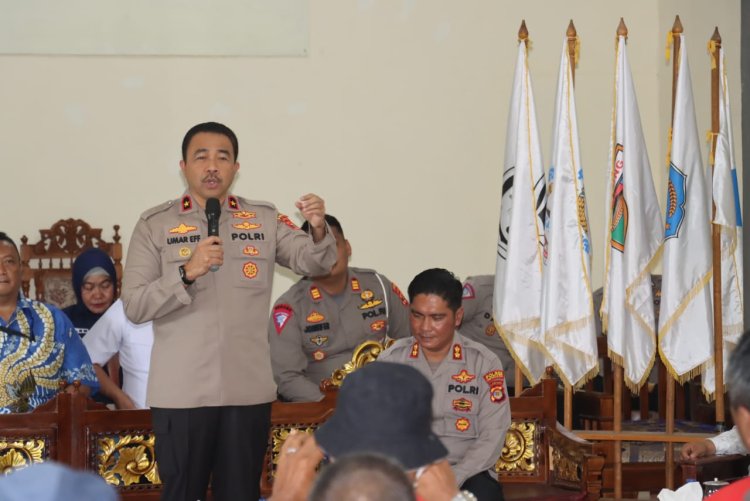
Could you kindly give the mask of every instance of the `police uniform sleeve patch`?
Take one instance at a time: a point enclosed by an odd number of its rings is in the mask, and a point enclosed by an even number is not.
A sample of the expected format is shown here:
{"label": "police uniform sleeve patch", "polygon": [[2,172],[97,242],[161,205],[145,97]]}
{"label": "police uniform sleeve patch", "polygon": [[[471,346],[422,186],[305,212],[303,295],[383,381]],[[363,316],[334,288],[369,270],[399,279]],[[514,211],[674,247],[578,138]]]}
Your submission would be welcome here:
{"label": "police uniform sleeve patch", "polygon": [[404,306],[408,306],[409,304],[408,300],[406,298],[402,292],[399,288],[395,283],[392,283],[392,289]]}
{"label": "police uniform sleeve patch", "polygon": [[468,283],[466,283],[463,287],[462,299],[474,299],[476,296],[475,291],[472,285]]}
{"label": "police uniform sleeve patch", "polygon": [[294,230],[299,230],[300,228],[287,216],[285,214],[279,213],[277,217],[278,221],[279,221],[283,223],[290,228]]}
{"label": "police uniform sleeve patch", "polygon": [[496,403],[502,403],[507,397],[504,387],[504,371],[499,369],[488,372],[482,376],[483,378],[490,388],[489,395],[491,402]]}
{"label": "police uniform sleeve patch", "polygon": [[290,305],[286,304],[279,304],[274,307],[272,315],[275,328],[276,332],[280,335],[284,328],[286,324],[292,316],[293,310]]}

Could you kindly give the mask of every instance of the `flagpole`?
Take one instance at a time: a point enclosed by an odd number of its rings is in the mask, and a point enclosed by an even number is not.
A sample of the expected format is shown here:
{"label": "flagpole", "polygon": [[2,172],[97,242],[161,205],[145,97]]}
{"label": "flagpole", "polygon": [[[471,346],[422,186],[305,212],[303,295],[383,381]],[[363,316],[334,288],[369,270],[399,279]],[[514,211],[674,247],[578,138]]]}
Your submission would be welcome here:
{"label": "flagpole", "polygon": [[[724,418],[725,414],[724,399],[723,358],[723,322],[722,299],[721,248],[721,226],[712,222],[713,266],[714,340],[715,398],[715,404],[716,426],[718,431],[724,431]],[[710,158],[713,175],[716,161],[715,154],[720,124],[719,101],[721,72],[720,65],[720,52],[722,40],[717,26],[711,38],[713,44],[711,79],[711,154]],[[715,201],[712,205],[712,221],[716,215],[716,206]]]}
{"label": "flagpole", "polygon": [[[671,30],[673,47],[673,74],[672,97],[672,110],[669,153],[671,158],[671,132],[674,127],[674,117],[676,97],[676,88],[680,69],[679,65],[681,45],[681,38],[680,36],[683,32],[683,28],[678,14]],[[666,434],[674,434],[675,409],[675,381],[673,377],[666,377]],[[672,446],[666,445],[666,487],[670,489],[674,489],[674,450]]]}
{"label": "flagpole", "polygon": [[[514,392],[516,397],[520,397],[523,390],[523,378],[524,378],[520,364],[516,363],[515,369],[514,380]],[[524,20],[523,19],[518,32],[518,40],[523,42],[528,50],[528,31]]]}
{"label": "flagpole", "polygon": [[[614,369],[613,398],[613,429],[616,435],[620,434],[622,430],[622,392],[624,375],[623,374],[623,366],[618,363],[613,358],[612,363]],[[615,440],[613,448],[614,464],[614,497],[618,499],[622,497],[622,465],[621,448],[622,444],[621,440]],[[627,41],[628,31],[623,18],[621,18],[617,30],[617,41],[622,35]]]}
{"label": "flagpole", "polygon": [[[566,32],[568,47],[571,74],[573,86],[575,86],[575,70],[577,62],[577,56],[576,58],[578,38],[577,32],[572,19],[571,19]],[[573,388],[571,384],[566,383],[564,389],[564,426],[569,430],[573,430],[572,416],[573,394]]]}

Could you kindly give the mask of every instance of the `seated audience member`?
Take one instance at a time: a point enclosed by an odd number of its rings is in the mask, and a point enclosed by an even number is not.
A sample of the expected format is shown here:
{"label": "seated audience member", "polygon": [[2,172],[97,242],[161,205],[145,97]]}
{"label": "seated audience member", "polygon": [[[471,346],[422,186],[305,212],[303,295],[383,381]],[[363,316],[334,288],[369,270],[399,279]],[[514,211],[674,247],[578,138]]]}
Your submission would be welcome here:
{"label": "seated audience member", "polygon": [[515,363],[504,341],[500,336],[494,323],[493,312],[494,275],[479,275],[467,278],[463,284],[462,305],[464,312],[463,319],[459,328],[461,335],[487,346],[501,360],[502,367],[512,382],[515,369]]}
{"label": "seated audience member", "polygon": [[301,501],[307,499],[316,474],[316,468],[326,455],[335,464],[338,459],[360,453],[375,453],[394,460],[406,470],[415,487],[418,498],[424,501],[445,501],[471,499],[467,493],[461,493],[457,490],[455,477],[445,458],[448,451],[431,429],[433,392],[429,382],[419,371],[405,365],[388,363],[372,363],[347,376],[339,392],[336,408],[332,417],[313,434],[292,431],[282,447],[274,484],[274,500]]}
{"label": "seated audience member", "polygon": [[[129,409],[146,408],[146,393],[153,336],[152,323],[134,324],[125,316],[122,300],[118,299],[98,320],[83,339],[83,343],[88,351],[101,386],[100,393],[110,398],[118,409]],[[122,389],[114,382],[102,368],[112,357],[118,354],[123,376],[123,385]]]}
{"label": "seated audience member", "polygon": [[[398,287],[383,276],[372,270],[348,267],[348,261],[352,251],[338,220],[327,213],[325,219],[336,238],[337,260],[328,275],[301,279],[277,300],[272,311],[268,329],[273,372],[280,396],[287,401],[319,401],[323,396],[319,389],[320,382],[349,361],[355,348],[366,340],[383,341],[387,334],[391,339],[408,336],[408,303]],[[307,226],[303,224],[302,229],[307,231]]]}
{"label": "seated audience member", "polygon": [[[0,232],[0,382],[0,413],[21,412],[30,411],[54,397],[58,391],[61,379],[70,383],[81,381],[80,391],[87,395],[98,390],[98,383],[87,352],[69,319],[56,307],[22,297],[20,293],[21,283],[21,265],[19,252],[14,242],[7,234]],[[71,383],[65,391],[73,392],[75,387]]]}
{"label": "seated audience member", "polygon": [[[733,429],[737,434],[745,451],[750,450],[750,363],[750,331],[746,331],[731,354],[727,370],[726,383],[729,389],[729,398],[732,416],[735,425]],[[750,477],[746,477],[723,488],[711,495],[708,499],[712,501],[730,501],[750,499]]]}
{"label": "seated audience member", "polygon": [[19,470],[10,475],[0,476],[0,498],[4,501],[117,501],[119,497],[116,488],[110,485],[101,477],[93,472],[77,471],[65,465],[56,463],[52,461],[45,461]]}
{"label": "seated audience member", "polygon": [[741,438],[736,426],[731,429],[720,434],[714,437],[684,444],[681,450],[681,456],[683,460],[696,459],[716,455],[744,454],[748,454],[748,450],[745,446]]}
{"label": "seated audience member", "polygon": [[117,278],[114,266],[110,257],[100,249],[92,248],[85,251],[78,256],[72,266],[72,279],[74,292],[78,303],[67,307],[63,310],[75,327],[80,336],[84,337],[92,326],[111,305],[115,299]]}
{"label": "seated audience member", "polygon": [[398,340],[380,355],[377,364],[386,361],[406,364],[417,369],[430,380],[434,390],[433,409],[433,430],[449,450],[448,458],[460,487],[471,492],[480,500],[503,500],[502,489],[492,469],[502,449],[505,434],[510,425],[511,417],[504,372],[497,356],[484,345],[466,338],[456,330],[462,321],[462,286],[452,273],[443,269],[430,269],[418,274],[409,285],[411,338]]}
{"label": "seated audience member", "polygon": [[402,467],[387,457],[371,453],[362,453],[343,457],[323,469],[316,480],[309,498],[310,501],[416,501],[415,493],[411,482]]}

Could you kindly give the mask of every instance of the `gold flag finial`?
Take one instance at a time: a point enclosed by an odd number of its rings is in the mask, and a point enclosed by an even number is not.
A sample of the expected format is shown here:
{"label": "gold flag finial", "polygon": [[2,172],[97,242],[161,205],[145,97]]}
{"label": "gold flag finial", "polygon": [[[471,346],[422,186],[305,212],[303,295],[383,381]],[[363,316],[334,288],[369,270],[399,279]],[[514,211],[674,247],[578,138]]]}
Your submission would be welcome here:
{"label": "gold flag finial", "polygon": [[628,34],[628,29],[625,24],[624,19],[621,17],[618,25],[617,32],[618,37],[622,36],[627,38]]}
{"label": "gold flag finial", "polygon": [[675,21],[672,28],[672,33],[675,34],[679,34],[683,33],[683,27],[681,23],[679,15],[676,15]]}
{"label": "gold flag finial", "polygon": [[576,39],[577,37],[577,32],[572,19],[571,19],[568,26],[566,33],[567,37],[569,40]]}
{"label": "gold flag finial", "polygon": [[522,20],[522,22],[518,32],[518,40],[524,42],[528,47],[528,31],[526,25],[525,20]]}
{"label": "gold flag finial", "polygon": [[711,38],[711,42],[712,41],[716,43],[721,44],[722,40],[717,26],[715,29]]}

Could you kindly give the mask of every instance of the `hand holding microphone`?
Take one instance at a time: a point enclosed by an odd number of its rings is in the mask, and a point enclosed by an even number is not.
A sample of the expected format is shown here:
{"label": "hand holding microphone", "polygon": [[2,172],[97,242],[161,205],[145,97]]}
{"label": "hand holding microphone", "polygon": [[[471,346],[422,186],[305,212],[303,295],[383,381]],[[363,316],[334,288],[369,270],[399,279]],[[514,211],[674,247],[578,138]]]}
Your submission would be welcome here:
{"label": "hand holding microphone", "polygon": [[208,224],[208,237],[200,240],[193,251],[190,259],[184,266],[184,276],[183,280],[187,284],[191,283],[199,277],[205,275],[209,270],[216,272],[223,263],[223,247],[218,236],[219,219],[221,210],[219,201],[215,198],[211,198],[206,201],[206,213]]}

